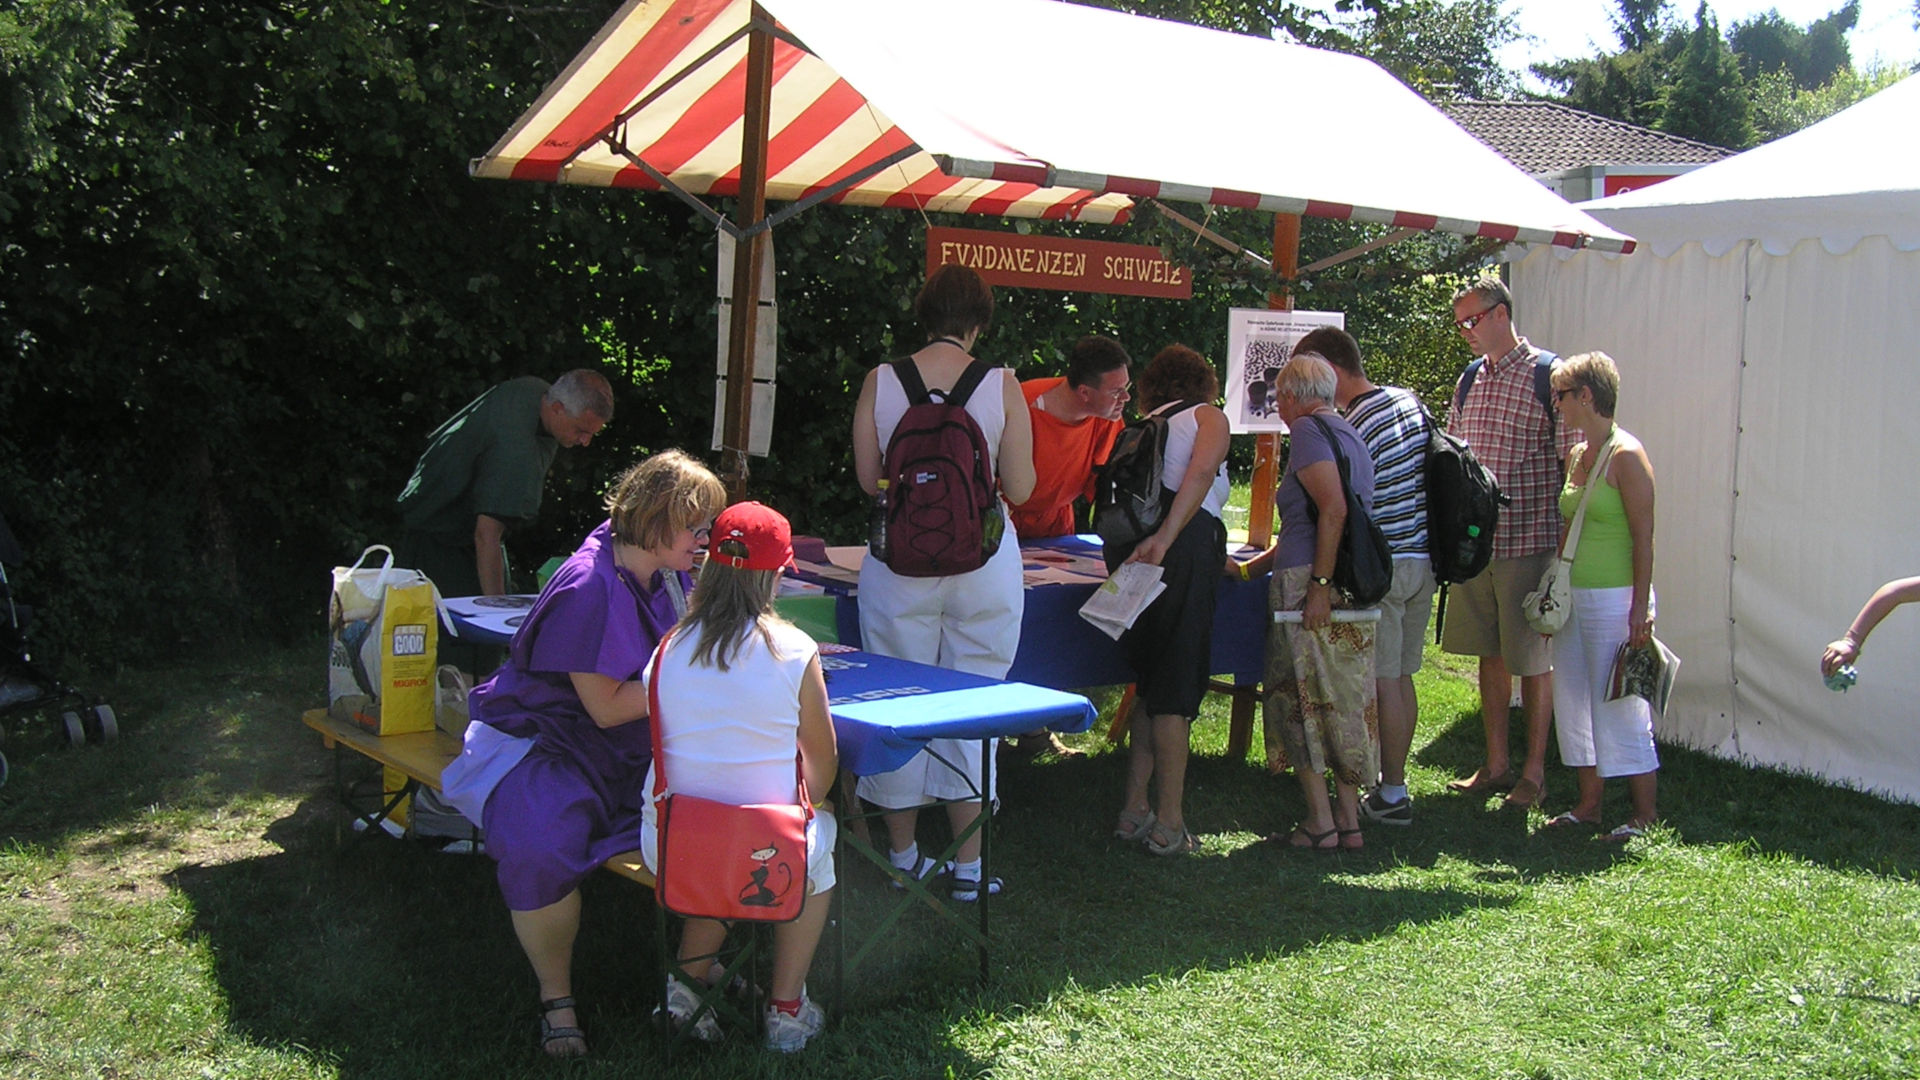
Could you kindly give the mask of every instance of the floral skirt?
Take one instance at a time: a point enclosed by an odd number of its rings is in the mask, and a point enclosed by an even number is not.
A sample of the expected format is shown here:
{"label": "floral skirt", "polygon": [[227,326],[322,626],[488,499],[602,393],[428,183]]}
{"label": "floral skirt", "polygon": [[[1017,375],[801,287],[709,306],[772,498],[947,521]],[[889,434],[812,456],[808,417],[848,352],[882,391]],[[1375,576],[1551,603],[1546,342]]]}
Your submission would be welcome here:
{"label": "floral skirt", "polygon": [[[1379,744],[1374,657],[1374,622],[1333,623],[1317,631],[1308,631],[1298,624],[1274,623],[1268,629],[1265,668],[1263,722],[1268,771],[1278,773],[1290,767],[1331,774],[1340,783],[1361,786],[1373,785],[1379,773]],[[1271,610],[1296,610],[1303,606],[1310,567],[1298,566],[1275,572],[1269,597]],[[1336,608],[1352,606],[1337,601]]]}

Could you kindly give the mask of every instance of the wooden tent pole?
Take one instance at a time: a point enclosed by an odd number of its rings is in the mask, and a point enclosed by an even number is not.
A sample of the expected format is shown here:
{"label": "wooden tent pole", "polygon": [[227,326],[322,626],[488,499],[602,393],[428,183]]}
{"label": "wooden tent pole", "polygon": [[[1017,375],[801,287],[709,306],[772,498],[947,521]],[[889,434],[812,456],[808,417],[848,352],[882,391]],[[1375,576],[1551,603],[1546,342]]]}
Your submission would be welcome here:
{"label": "wooden tent pole", "polygon": [[[1249,544],[1262,550],[1271,543],[1273,534],[1273,501],[1277,477],[1279,436],[1271,433],[1256,435],[1255,466],[1251,482],[1249,520]],[[1273,268],[1284,281],[1290,281],[1298,272],[1301,217],[1293,214],[1275,214],[1273,234]],[[1269,308],[1276,310],[1292,310],[1293,298],[1290,284],[1283,284],[1280,291],[1268,294]]]}
{"label": "wooden tent pole", "polygon": [[[723,471],[731,500],[746,498],[755,370],[754,350],[760,302],[759,288],[769,231],[760,229],[736,246],[728,343],[728,386],[723,427]],[[750,228],[764,219],[773,40],[767,29],[774,21],[757,2],[752,5],[747,61],[738,219],[741,228]]]}

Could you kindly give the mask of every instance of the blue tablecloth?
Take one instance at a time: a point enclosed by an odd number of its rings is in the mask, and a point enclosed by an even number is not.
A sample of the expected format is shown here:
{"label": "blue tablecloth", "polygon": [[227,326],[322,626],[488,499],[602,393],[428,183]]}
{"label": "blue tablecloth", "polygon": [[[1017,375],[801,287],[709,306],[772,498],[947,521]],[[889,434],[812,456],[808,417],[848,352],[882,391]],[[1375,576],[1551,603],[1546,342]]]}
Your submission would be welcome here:
{"label": "blue tablecloth", "polygon": [[[1027,588],[1019,649],[1007,677],[1011,680],[1064,689],[1133,683],[1136,679],[1117,642],[1079,617],[1078,611],[1098,585],[1091,581],[1084,584],[1046,584]],[[1218,588],[1211,646],[1213,674],[1231,676],[1237,684],[1255,684],[1263,677],[1265,640],[1268,620],[1268,578],[1264,575],[1248,582],[1222,577]],[[1100,557],[1101,545],[1097,536],[1072,536],[1022,543],[1023,552],[1055,550]],[[829,590],[841,593],[836,615],[840,642],[861,644],[857,597],[829,584]]]}
{"label": "blue tablecloth", "polygon": [[1097,717],[1093,706],[1081,696],[1019,682],[1007,682],[863,652],[822,653],[822,661],[843,767],[858,775],[871,775],[901,767],[931,738],[981,739],[1016,735],[1045,728],[1067,733],[1086,731]]}

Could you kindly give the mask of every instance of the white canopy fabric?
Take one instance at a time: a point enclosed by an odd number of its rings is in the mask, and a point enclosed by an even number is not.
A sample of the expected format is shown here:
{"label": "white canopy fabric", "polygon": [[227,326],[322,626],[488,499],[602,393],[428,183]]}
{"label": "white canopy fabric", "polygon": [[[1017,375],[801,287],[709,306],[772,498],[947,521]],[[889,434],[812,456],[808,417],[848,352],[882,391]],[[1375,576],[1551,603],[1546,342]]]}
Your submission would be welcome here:
{"label": "white canopy fabric", "polygon": [[1885,236],[1901,251],[1920,249],[1920,202],[1914,191],[1920,179],[1920,78],[1910,77],[1823,121],[1773,142],[1653,186],[1581,204],[1581,208],[1631,234],[1665,258],[1687,242],[1699,242],[1709,255],[1721,255],[1747,239],[1760,243],[1769,254],[1785,255],[1801,240],[1818,238],[1831,254],[1843,254],[1866,236]]}
{"label": "white canopy fabric", "polygon": [[1902,609],[1876,629],[1863,655],[1859,686],[1842,696],[1826,690],[1817,671],[1819,655],[1881,581],[1920,574],[1914,469],[1919,457],[1920,246],[1911,241],[1920,218],[1920,167],[1901,177],[1887,172],[1912,140],[1920,79],[1910,78],[1822,125],[1639,192],[1582,205],[1647,243],[1628,257],[1534,249],[1511,267],[1517,319],[1529,338],[1565,355],[1599,348],[1614,357],[1623,375],[1617,419],[1646,443],[1658,480],[1655,581],[1658,631],[1684,661],[1661,732],[1666,738],[1736,758],[1815,774],[1909,800],[1920,800],[1920,747],[1913,705],[1920,697],[1920,611]]}
{"label": "white canopy fabric", "polygon": [[[906,155],[834,198],[852,204],[1102,221],[1123,217],[1134,197],[1157,197],[1611,251],[1631,250],[1632,240],[1576,210],[1486,147],[1378,66],[1361,58],[1050,0],[763,0],[762,5],[805,49],[780,40],[775,45],[768,197],[795,200],[895,154]],[[619,150],[620,146],[689,194],[728,194],[738,191],[746,41],[734,36],[751,18],[750,0],[631,0],[489,153],[472,164],[474,176],[652,188],[663,185]]]}

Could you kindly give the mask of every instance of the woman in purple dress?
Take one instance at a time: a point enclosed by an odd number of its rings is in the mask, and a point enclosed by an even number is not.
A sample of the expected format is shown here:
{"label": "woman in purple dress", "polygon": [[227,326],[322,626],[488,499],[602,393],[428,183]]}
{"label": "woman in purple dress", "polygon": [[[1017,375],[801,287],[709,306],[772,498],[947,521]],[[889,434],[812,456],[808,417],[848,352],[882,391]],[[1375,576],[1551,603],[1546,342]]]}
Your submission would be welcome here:
{"label": "woman in purple dress", "polygon": [[705,547],[711,522],[725,503],[724,487],[710,471],[685,453],[669,450],[631,468],[618,480],[605,502],[609,516],[553,576],[510,643],[507,663],[472,692],[464,751],[443,773],[445,797],[483,828],[515,931],[539,981],[541,1048],[553,1057],[581,1056],[588,1051],[571,996],[572,948],[580,917],[579,883],[609,857],[641,847],[641,817],[651,751],[643,670],[658,641],[684,614],[694,558]]}

